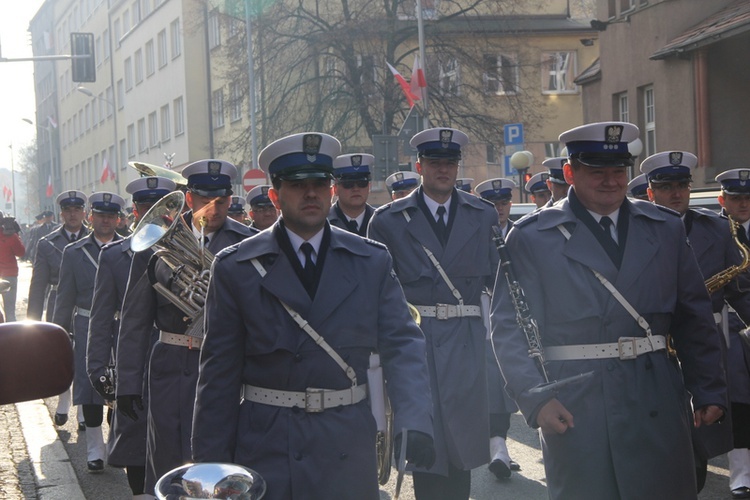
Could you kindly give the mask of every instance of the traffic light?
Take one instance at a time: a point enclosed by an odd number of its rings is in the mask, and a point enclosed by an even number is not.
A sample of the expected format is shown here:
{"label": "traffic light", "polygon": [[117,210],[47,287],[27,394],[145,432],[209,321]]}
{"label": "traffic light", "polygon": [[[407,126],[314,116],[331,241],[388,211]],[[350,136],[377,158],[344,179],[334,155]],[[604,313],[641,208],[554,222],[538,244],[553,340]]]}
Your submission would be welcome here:
{"label": "traffic light", "polygon": [[94,37],[93,33],[70,33],[71,41],[72,67],[72,82],[96,82],[94,43]]}

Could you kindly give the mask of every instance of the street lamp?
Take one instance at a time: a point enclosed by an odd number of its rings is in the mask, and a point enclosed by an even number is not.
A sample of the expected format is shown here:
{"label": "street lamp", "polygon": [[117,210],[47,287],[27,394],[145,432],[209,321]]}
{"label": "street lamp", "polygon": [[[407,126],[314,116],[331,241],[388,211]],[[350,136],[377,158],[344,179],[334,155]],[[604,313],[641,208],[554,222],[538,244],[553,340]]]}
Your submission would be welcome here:
{"label": "street lamp", "polygon": [[534,160],[532,152],[527,151],[517,151],[511,156],[510,161],[511,166],[517,170],[519,174],[520,201],[525,202],[527,198],[525,191],[525,187],[524,177]]}
{"label": "street lamp", "polygon": [[37,128],[42,129],[46,131],[48,135],[48,148],[50,163],[49,173],[50,179],[52,178],[54,169],[53,147],[52,144],[52,132],[49,126],[47,126],[36,124],[31,120],[27,118],[22,118],[22,122],[23,121],[33,126],[35,125]]}
{"label": "street lamp", "polygon": [[119,155],[118,130],[117,125],[117,109],[116,104],[114,101],[95,94],[89,89],[83,86],[77,86],[75,90],[89,97],[101,100],[112,106],[113,116],[114,148],[113,146],[114,156],[112,160],[115,171],[115,179],[116,191],[119,196],[120,193],[120,189],[118,165],[117,159]]}

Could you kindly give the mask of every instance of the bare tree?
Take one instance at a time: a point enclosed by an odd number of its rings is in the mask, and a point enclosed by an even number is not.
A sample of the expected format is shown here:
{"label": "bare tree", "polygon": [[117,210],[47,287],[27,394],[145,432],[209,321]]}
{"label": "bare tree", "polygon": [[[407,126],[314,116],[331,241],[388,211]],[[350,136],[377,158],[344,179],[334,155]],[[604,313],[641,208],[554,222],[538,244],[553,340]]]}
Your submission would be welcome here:
{"label": "bare tree", "polygon": [[[389,61],[407,78],[418,47],[415,0],[341,0],[334,2],[319,0],[284,0],[258,9],[253,18],[259,132],[258,143],[262,145],[286,134],[306,130],[317,130],[333,134],[341,140],[349,150],[369,148],[372,134],[396,134],[409,110],[401,90],[385,65]],[[460,128],[470,134],[474,141],[500,145],[502,124],[522,121],[531,128],[540,121],[544,111],[537,89],[524,89],[515,82],[505,82],[506,91],[502,100],[486,86],[487,55],[502,52],[524,52],[522,37],[514,37],[513,15],[522,3],[527,10],[529,1],[511,0],[423,0],[430,113],[431,124]],[[243,28],[238,35],[230,38],[224,48],[228,64],[222,76],[228,81],[240,84],[243,90],[233,98],[246,100],[249,91],[245,32]],[[248,129],[239,137],[218,146],[248,158],[250,133]],[[539,71],[539,62],[516,67],[521,83],[525,71]]]}

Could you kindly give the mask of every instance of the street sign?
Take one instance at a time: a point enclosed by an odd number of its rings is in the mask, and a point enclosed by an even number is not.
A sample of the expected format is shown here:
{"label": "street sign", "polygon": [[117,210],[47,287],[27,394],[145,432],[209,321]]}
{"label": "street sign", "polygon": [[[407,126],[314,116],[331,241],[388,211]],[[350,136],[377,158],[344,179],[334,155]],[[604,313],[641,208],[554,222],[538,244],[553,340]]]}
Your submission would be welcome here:
{"label": "street sign", "polygon": [[251,191],[255,186],[266,184],[266,175],[264,171],[260,169],[251,169],[246,172],[243,176],[243,189],[247,192]]}
{"label": "street sign", "polygon": [[511,156],[516,152],[524,149],[524,140],[523,123],[516,123],[514,124],[508,124],[504,125],[504,143],[505,147],[504,156],[504,173],[505,177],[517,175],[517,171],[511,166],[510,161]]}
{"label": "street sign", "polygon": [[384,181],[387,176],[398,170],[399,164],[398,137],[389,135],[372,135],[373,147],[373,154],[375,158],[375,162],[373,174],[373,180],[378,181]]}

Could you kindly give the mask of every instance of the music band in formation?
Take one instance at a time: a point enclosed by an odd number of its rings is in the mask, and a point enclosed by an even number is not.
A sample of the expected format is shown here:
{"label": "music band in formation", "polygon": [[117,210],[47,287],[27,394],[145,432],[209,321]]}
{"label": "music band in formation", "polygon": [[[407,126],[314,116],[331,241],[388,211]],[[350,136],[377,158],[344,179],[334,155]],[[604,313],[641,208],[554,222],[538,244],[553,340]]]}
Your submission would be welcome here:
{"label": "music band in formation", "polygon": [[[123,238],[116,229],[128,202],[115,193],[67,191],[57,197],[62,225],[50,225],[29,246],[33,263],[27,318],[54,322],[70,332],[76,357],[73,389],[60,396],[53,422],[64,425],[73,404],[86,442],[88,472],[101,472],[106,465],[125,468],[134,499],[181,492],[179,482],[158,479],[188,463],[234,463],[250,468],[264,478],[266,499],[342,498],[376,499],[393,466],[398,474],[396,497],[405,471],[411,472],[416,499],[469,499],[472,469],[486,465],[501,482],[523,468],[510,457],[507,442],[512,413],[520,412],[528,425],[539,430],[549,498],[696,498],[705,483],[708,459],[729,453],[731,496],[750,499],[750,345],[742,336],[750,317],[750,249],[750,169],[731,169],[719,175],[721,213],[689,207],[691,181],[698,159],[688,151],[662,151],[640,162],[641,177],[628,179],[636,160],[627,147],[640,133],[630,122],[585,124],[559,135],[568,155],[550,159],[523,187],[538,208],[516,221],[509,218],[516,181],[503,178],[487,179],[472,189],[472,179],[458,178],[461,157],[470,140],[462,131],[444,126],[421,131],[410,140],[418,153],[414,171],[395,172],[384,181],[393,200],[377,209],[368,203],[375,157],[365,153],[343,154],[339,140],[321,132],[298,133],[276,140],[261,151],[258,161],[271,183],[253,188],[244,199],[231,192],[238,169],[228,161],[207,158],[187,165],[179,176],[158,166],[146,170],[125,189],[132,198],[134,229]],[[106,414],[110,435],[101,433]]]}

